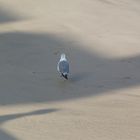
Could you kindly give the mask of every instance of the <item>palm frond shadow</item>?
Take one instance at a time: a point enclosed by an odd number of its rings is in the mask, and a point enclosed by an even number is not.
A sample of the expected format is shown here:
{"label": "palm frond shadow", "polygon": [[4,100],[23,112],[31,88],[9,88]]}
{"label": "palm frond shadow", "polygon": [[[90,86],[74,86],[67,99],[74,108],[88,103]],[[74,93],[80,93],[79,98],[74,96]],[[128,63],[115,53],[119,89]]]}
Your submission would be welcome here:
{"label": "palm frond shadow", "polygon": [[[139,66],[140,57],[139,55],[127,58],[109,59],[104,56],[100,56],[95,53],[86,51],[82,49],[84,46],[75,40],[71,38],[64,37],[62,38],[55,35],[47,34],[24,33],[20,32],[14,32],[10,33],[0,34],[0,40],[1,44],[0,51],[1,53],[0,58],[1,68],[0,72],[1,76],[0,100],[0,104],[17,104],[58,101],[67,100],[102,94],[110,90],[116,90],[133,86],[136,86],[140,84]],[[70,78],[67,82],[63,80],[59,76],[56,69],[57,62],[60,54],[65,51],[68,56],[70,63],[70,69],[71,73]]]}

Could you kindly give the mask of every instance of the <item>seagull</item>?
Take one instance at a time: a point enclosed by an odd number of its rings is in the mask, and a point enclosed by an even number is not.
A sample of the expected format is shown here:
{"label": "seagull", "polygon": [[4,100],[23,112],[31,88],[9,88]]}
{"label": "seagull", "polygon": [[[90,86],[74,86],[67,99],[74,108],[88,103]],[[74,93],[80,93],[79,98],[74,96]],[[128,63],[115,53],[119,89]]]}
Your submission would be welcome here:
{"label": "seagull", "polygon": [[61,75],[63,77],[68,80],[69,68],[69,64],[66,58],[66,56],[63,52],[63,55],[62,53],[59,61],[57,65],[57,70]]}

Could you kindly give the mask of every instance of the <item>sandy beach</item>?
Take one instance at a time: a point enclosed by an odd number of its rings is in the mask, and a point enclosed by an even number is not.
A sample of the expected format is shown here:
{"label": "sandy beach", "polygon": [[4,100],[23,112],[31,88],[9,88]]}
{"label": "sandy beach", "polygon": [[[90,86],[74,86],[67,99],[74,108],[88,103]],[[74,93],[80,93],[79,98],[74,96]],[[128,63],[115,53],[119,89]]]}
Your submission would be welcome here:
{"label": "sandy beach", "polygon": [[[0,140],[140,140],[140,1],[136,0],[52,0],[42,0],[38,1],[28,0],[21,1],[17,0],[0,0]],[[61,53],[65,53],[70,64],[70,71],[69,80],[65,80],[59,76],[56,67]]]}

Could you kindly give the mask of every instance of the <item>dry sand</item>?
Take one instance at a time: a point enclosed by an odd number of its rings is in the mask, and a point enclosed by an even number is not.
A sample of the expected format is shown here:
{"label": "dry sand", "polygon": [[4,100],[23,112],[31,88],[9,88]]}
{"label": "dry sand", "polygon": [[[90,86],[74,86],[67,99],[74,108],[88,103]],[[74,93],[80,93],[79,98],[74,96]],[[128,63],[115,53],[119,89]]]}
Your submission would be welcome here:
{"label": "dry sand", "polygon": [[[140,0],[40,0],[36,1],[32,0],[0,0],[0,124],[0,140],[140,140]],[[70,79],[66,81],[60,78],[56,70],[57,62],[62,51],[67,54],[70,64]]]}

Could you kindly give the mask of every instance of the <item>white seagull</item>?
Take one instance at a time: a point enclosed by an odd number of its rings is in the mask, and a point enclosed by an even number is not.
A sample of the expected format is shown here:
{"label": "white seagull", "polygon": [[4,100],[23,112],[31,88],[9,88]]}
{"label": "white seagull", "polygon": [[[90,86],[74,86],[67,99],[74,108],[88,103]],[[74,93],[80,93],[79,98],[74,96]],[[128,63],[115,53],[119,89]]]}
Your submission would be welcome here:
{"label": "white seagull", "polygon": [[66,79],[68,79],[69,69],[69,64],[66,58],[66,56],[63,52],[63,55],[62,53],[59,61],[57,65],[57,69],[58,71],[61,75],[62,76]]}

